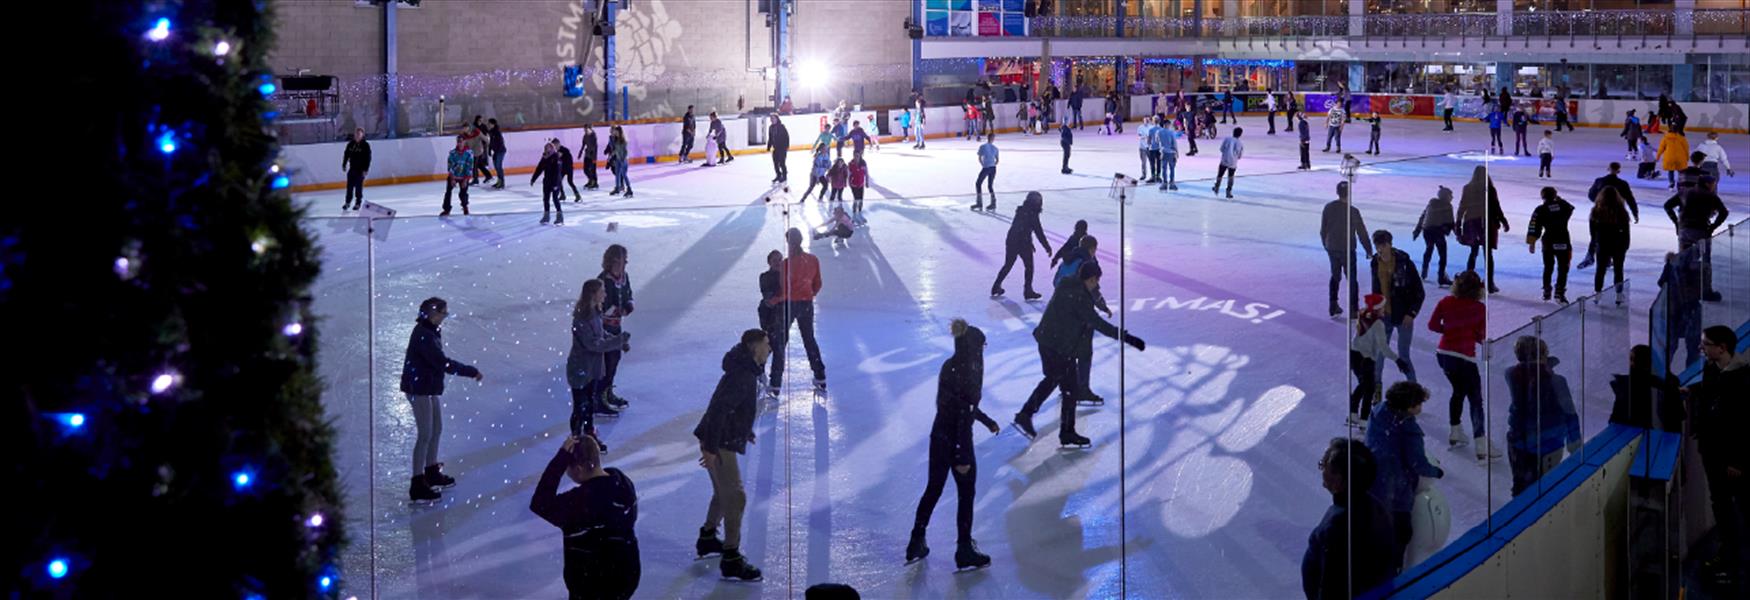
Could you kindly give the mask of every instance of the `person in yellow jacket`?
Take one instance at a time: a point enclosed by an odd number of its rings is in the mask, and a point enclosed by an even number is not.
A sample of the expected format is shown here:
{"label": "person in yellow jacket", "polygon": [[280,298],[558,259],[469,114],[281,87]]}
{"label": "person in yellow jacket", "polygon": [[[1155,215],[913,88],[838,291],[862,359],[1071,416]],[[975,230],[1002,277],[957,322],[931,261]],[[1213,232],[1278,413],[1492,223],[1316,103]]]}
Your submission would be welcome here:
{"label": "person in yellow jacket", "polygon": [[1690,146],[1684,134],[1674,131],[1669,131],[1662,136],[1658,148],[1656,158],[1667,172],[1670,189],[1675,189],[1677,185],[1677,172],[1689,166]]}

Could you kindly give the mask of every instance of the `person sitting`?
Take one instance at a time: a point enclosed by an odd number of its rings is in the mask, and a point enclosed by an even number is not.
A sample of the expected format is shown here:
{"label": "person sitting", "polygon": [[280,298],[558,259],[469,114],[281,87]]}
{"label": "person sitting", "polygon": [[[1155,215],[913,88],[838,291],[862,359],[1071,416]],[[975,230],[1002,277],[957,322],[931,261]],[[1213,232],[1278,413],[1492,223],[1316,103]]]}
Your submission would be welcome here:
{"label": "person sitting", "polygon": [[848,241],[855,229],[855,223],[842,206],[834,207],[832,219],[821,227],[814,231],[812,239],[816,240],[828,237],[836,238],[832,242],[836,244],[842,241]]}

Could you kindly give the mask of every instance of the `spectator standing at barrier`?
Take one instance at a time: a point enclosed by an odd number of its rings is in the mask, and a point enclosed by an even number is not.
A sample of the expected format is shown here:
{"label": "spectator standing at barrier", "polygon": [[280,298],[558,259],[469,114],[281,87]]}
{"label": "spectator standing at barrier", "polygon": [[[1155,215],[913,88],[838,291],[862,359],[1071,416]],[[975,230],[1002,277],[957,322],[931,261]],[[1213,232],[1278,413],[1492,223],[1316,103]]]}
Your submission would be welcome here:
{"label": "spectator standing at barrier", "polygon": [[1454,225],[1452,200],[1453,194],[1449,188],[1440,186],[1436,196],[1430,200],[1422,213],[1412,234],[1412,240],[1421,235],[1425,245],[1421,274],[1422,280],[1427,280],[1433,256],[1437,250],[1439,257],[1438,278],[1437,283],[1442,289],[1452,284],[1447,275],[1447,248],[1446,237],[1453,231]]}
{"label": "spectator standing at barrier", "polygon": [[1718,140],[1720,135],[1716,132],[1709,132],[1706,140],[1696,147],[1695,151],[1702,153],[1705,157],[1699,166],[1718,181],[1721,177],[1722,168],[1728,176],[1735,176],[1735,172],[1730,165],[1729,158],[1725,150]]}
{"label": "spectator standing at barrier", "polygon": [[468,144],[465,136],[457,136],[455,148],[449,153],[447,160],[448,174],[441,215],[446,217],[451,211],[451,193],[458,188],[461,207],[464,215],[469,215],[468,191],[469,179],[473,174],[474,164],[473,154],[468,150]]}
{"label": "spectator standing at barrier", "polygon": [[[488,122],[487,134],[489,139],[488,149],[491,154],[491,159],[498,176],[498,180],[492,188],[501,190],[505,188],[505,182],[503,161],[507,151],[502,130],[496,118],[490,118]],[[571,171],[571,167],[568,161],[564,170],[568,175]],[[568,160],[571,154],[566,150],[562,153]]]}
{"label": "spectator standing at barrier", "polygon": [[1428,389],[1412,381],[1394,383],[1385,392],[1384,406],[1375,413],[1366,433],[1366,446],[1375,455],[1378,465],[1377,479],[1373,487],[1374,494],[1390,516],[1396,543],[1396,552],[1388,556],[1401,560],[1412,538],[1411,514],[1421,477],[1443,479],[1444,471],[1429,461],[1424,441],[1425,435],[1416,418],[1422,412],[1429,395]]}
{"label": "spectator standing at barrier", "polygon": [[1234,114],[1233,107],[1234,97],[1231,89],[1224,92],[1221,97],[1221,123],[1226,124],[1230,118],[1237,124],[1237,118]]}
{"label": "spectator standing at barrier", "polygon": [[[543,471],[530,502],[530,510],[562,531],[564,543],[564,579],[570,597],[624,600],[632,597],[641,577],[641,566],[635,530],[637,515],[637,495],[632,481],[619,468],[603,467],[600,446],[590,438],[568,437]],[[567,476],[577,485],[563,493],[557,491],[562,476]]]}
{"label": "spectator standing at barrier", "polygon": [[1729,326],[1710,326],[1703,332],[1701,347],[1705,359],[1700,382],[1682,390],[1688,398],[1699,452],[1702,457],[1713,515],[1720,537],[1720,548],[1713,558],[1704,562],[1702,566],[1711,573],[1732,574],[1742,568],[1741,560],[1742,528],[1750,525],[1745,513],[1750,509],[1750,441],[1746,440],[1742,426],[1750,420],[1750,403],[1744,399],[1750,396],[1750,353],[1736,353],[1740,339]]}
{"label": "spectator standing at barrier", "polygon": [[772,183],[787,183],[787,154],[790,143],[788,130],[777,115],[772,115],[767,136],[767,150],[771,152],[775,176]]}
{"label": "spectator standing at barrier", "polygon": [[597,136],[592,125],[586,122],[584,126],[584,132],[580,146],[580,150],[586,182],[584,189],[597,190],[599,186],[596,171],[596,165],[598,154],[598,147]]}
{"label": "spectator standing at barrier", "polygon": [[1301,562],[1301,575],[1303,590],[1308,600],[1335,600],[1352,598],[1389,580],[1401,564],[1401,555],[1394,559],[1397,545],[1391,517],[1378,502],[1372,492],[1376,482],[1378,466],[1374,454],[1359,440],[1334,438],[1317,463],[1322,475],[1322,487],[1331,495],[1332,503],[1309,537],[1308,545]]}
{"label": "spectator standing at barrier", "polygon": [[1700,262],[1702,299],[1711,302],[1720,302],[1723,296],[1712,285],[1711,244],[1713,232],[1727,221],[1729,212],[1715,191],[1716,181],[1712,176],[1702,176],[1699,188],[1673,195],[1664,205],[1667,214],[1677,228],[1681,251],[1699,253],[1688,258]]}
{"label": "spectator standing at barrier", "polygon": [[369,143],[365,140],[364,129],[356,128],[343,152],[342,169],[347,173],[346,186],[346,194],[343,200],[343,211],[362,207],[363,186],[366,175],[371,165],[371,151]]}
{"label": "spectator standing at barrier", "polygon": [[679,163],[683,164],[693,162],[690,153],[694,146],[696,134],[696,119],[694,115],[694,105],[688,105],[685,113],[681,119],[682,129],[680,142]]}
{"label": "spectator standing at barrier", "polygon": [[1332,105],[1327,115],[1327,137],[1324,152],[1331,152],[1334,140],[1337,152],[1342,153],[1342,132],[1347,116],[1347,111],[1340,105]]}
{"label": "spectator standing at barrier", "polygon": [[[1415,264],[1408,253],[1394,247],[1392,234],[1383,228],[1372,233],[1375,251],[1370,263],[1371,293],[1381,295],[1384,303],[1381,308],[1386,328],[1384,338],[1388,343],[1395,334],[1397,341],[1397,357],[1395,365],[1409,382],[1417,382],[1417,377],[1410,353],[1415,321],[1425,301],[1425,292]],[[1384,364],[1376,364],[1375,381],[1384,381],[1379,376],[1383,371]]]}
{"label": "spectator standing at barrier", "polygon": [[1546,342],[1532,336],[1522,336],[1515,340],[1513,351],[1517,363],[1506,370],[1505,378],[1510,394],[1507,435],[1512,482],[1511,495],[1519,496],[1562,461],[1564,446],[1568,454],[1577,454],[1582,446],[1580,426],[1567,379],[1553,370],[1560,360],[1549,356]]}
{"label": "spectator standing at barrier", "polygon": [[1349,310],[1352,315],[1358,315],[1359,293],[1359,275],[1356,269],[1357,261],[1354,246],[1358,242],[1364,250],[1363,256],[1371,258],[1374,252],[1367,228],[1358,209],[1353,206],[1348,181],[1339,181],[1336,187],[1338,198],[1324,205],[1321,220],[1320,238],[1330,262],[1329,297],[1329,311],[1332,318],[1338,317],[1344,313],[1338,302],[1338,287],[1345,276],[1349,277]]}
{"label": "spectator standing at barrier", "polygon": [[442,463],[437,460],[442,430],[442,395],[444,391],[444,375],[454,375],[484,381],[480,371],[474,367],[451,359],[444,353],[440,327],[448,316],[447,303],[443,298],[432,297],[422,301],[406,350],[399,390],[407,395],[415,419],[416,431],[412,459],[412,476],[409,492],[412,501],[431,501],[441,497],[436,488],[454,486],[455,479],[441,472]]}

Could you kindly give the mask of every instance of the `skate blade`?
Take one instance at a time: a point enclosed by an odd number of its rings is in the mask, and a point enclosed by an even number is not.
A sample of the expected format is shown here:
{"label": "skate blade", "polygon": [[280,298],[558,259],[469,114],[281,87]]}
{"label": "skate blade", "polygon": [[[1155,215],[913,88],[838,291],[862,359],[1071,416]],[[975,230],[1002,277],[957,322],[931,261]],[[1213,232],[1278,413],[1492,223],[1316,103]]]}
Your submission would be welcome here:
{"label": "skate blade", "polygon": [[990,567],[990,564],[962,567],[957,566],[955,572],[956,574],[976,572]]}
{"label": "skate blade", "polygon": [[732,583],[758,583],[763,581],[763,576],[750,579],[745,579],[734,577],[719,576],[720,581]]}
{"label": "skate blade", "polygon": [[436,500],[413,500],[407,501],[407,506],[412,507],[420,507],[420,508],[433,506],[439,503],[441,499]]}
{"label": "skate blade", "polygon": [[927,557],[927,555],[921,556],[915,558],[907,559],[904,564],[908,566],[924,561]]}
{"label": "skate blade", "polygon": [[1065,444],[1060,442],[1059,451],[1079,451],[1091,449],[1091,444]]}
{"label": "skate blade", "polygon": [[1031,441],[1036,439],[1036,434],[1030,435],[1017,424],[1011,423],[1008,427],[1023,437]]}
{"label": "skate blade", "polygon": [[721,552],[715,552],[702,555],[695,556],[695,562],[707,560],[713,558],[721,558]]}

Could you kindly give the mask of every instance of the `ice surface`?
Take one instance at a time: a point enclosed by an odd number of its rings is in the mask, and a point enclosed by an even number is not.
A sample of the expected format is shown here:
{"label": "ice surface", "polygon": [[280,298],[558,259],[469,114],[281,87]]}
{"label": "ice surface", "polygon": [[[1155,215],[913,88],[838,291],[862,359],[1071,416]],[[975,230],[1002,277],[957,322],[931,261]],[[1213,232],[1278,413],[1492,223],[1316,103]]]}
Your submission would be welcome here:
{"label": "ice surface", "polygon": [[[761,201],[772,174],[769,157],[749,155],[719,169],[670,164],[633,167],[638,196],[629,200],[594,192],[567,206],[565,227],[538,226],[539,192],[514,175],[509,190],[473,193],[474,217],[436,218],[442,183],[371,187],[367,199],[400,210],[400,218],[377,224],[374,334],[367,327],[367,248],[360,221],[339,212],[341,191],[301,194],[326,253],[316,295],[326,404],[339,427],[351,533],[345,596],[480,598],[562,597],[560,534],[526,509],[535,479],[563,437],[570,402],[563,375],[571,304],[608,243],[627,245],[638,310],[626,320],[632,347],[620,368],[619,393],[633,402],[625,416],[600,421],[609,465],[626,470],[640,490],[641,598],[793,597],[812,582],[845,581],[870,598],[1297,597],[1305,539],[1329,503],[1315,465],[1328,438],[1345,434],[1348,328],[1325,317],[1327,262],[1318,240],[1319,213],[1339,178],[1336,154],[1314,153],[1316,171],[1295,171],[1295,138],[1264,135],[1264,119],[1249,117],[1236,200],[1209,193],[1219,141],[1179,160],[1180,192],[1138,188],[1127,205],[1107,197],[1112,172],[1137,173],[1134,130],[1111,138],[1080,130],[1070,175],[1058,174],[1058,137],[1000,136],[999,212],[968,212],[977,164],[972,142],[934,139],[923,152],[893,142],[871,155],[867,223],[844,248],[815,241],[825,280],[816,316],[831,392],[815,397],[798,338],[792,336],[786,394],[764,408],[742,468],[749,496],[743,551],[767,572],[763,584],[720,583],[715,560],[692,561],[692,546],[710,491],[691,432],[716,382],[720,357],[755,320],[758,274],[787,226],[813,227],[828,217],[819,203],[782,208]],[[930,559],[905,567],[902,555],[924,480],[937,370],[951,350],[948,321],[963,316],[988,333],[984,410],[1006,424],[1040,377],[1039,357],[1030,333],[1045,304],[1021,302],[1021,266],[1008,278],[1006,299],[987,297],[1010,216],[1027,189],[1045,192],[1044,224],[1054,250],[1080,218],[1101,241],[1105,292],[1124,327],[1150,342],[1144,353],[1098,338],[1092,388],[1109,400],[1104,408],[1080,408],[1079,430],[1095,440],[1089,451],[1058,451],[1055,397],[1039,413],[1040,441],[977,431],[978,497],[974,535],[995,563],[985,571],[953,573],[954,489],[950,484],[932,519]],[[1420,264],[1422,247],[1409,233],[1436,184],[1459,189],[1482,158],[1487,132],[1477,123],[1443,134],[1436,122],[1387,121],[1382,158],[1363,156],[1355,198],[1370,227],[1389,229]],[[482,369],[486,381],[449,380],[440,457],[460,482],[434,507],[406,506],[413,421],[396,382],[417,302],[430,295],[448,298],[453,315],[443,328],[447,352]],[[1511,226],[1497,253],[1502,294],[1490,297],[1492,337],[1505,334],[1552,306],[1539,300],[1540,256],[1524,252],[1523,229],[1537,199],[1536,158],[1489,160]],[[1411,354],[1434,399],[1420,420],[1449,474],[1440,485],[1453,504],[1455,536],[1505,501],[1510,479],[1503,459],[1490,475],[1465,454],[1444,449],[1447,385],[1436,364],[1425,318],[1444,292],[1431,283]],[[1639,342],[1661,258],[1677,241],[1661,210],[1666,185],[1632,179],[1642,208],[1626,270],[1637,294],[1614,328]],[[1582,210],[1572,223],[1577,248],[1585,247],[1585,189],[1622,150],[1614,129],[1583,129],[1558,136],[1555,186]],[[1745,214],[1750,179],[1726,178],[1721,191],[1735,215]],[[1610,407],[1595,390],[1584,407],[1588,434],[1599,430]],[[806,185],[807,154],[791,153],[793,197]],[[1502,439],[1505,398],[1491,402],[1491,438]],[[1574,271],[1569,297],[1590,293],[1592,271]],[[1750,157],[1745,135],[1722,139],[1734,157]],[[1048,254],[1037,255],[1036,287],[1049,289]],[[1366,148],[1359,123],[1346,136],[1352,151]],[[1453,272],[1465,257],[1453,243]],[[1388,365],[1386,384],[1402,378]]]}

